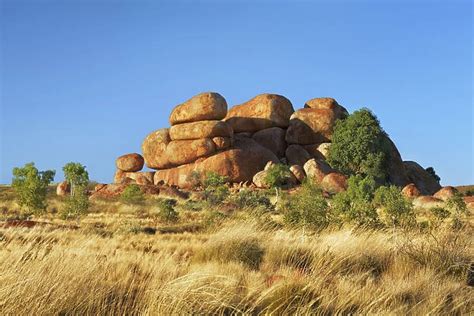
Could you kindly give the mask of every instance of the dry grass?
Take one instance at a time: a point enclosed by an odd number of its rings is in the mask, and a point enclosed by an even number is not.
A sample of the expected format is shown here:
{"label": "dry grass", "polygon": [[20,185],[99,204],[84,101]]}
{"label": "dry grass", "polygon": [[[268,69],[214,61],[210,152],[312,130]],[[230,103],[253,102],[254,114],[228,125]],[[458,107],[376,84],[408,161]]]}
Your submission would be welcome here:
{"label": "dry grass", "polygon": [[[467,315],[474,310],[474,289],[466,284],[467,269],[473,260],[472,228],[469,224],[457,232],[444,227],[430,233],[413,230],[355,230],[344,228],[317,233],[283,228],[278,225],[264,225],[263,220],[242,210],[209,226],[209,210],[199,211],[180,209],[180,221],[173,225],[156,222],[150,205],[124,205],[118,202],[96,201],[93,206],[93,212],[79,222],[63,222],[51,214],[38,220],[47,223],[30,228],[0,228],[0,315],[38,315],[71,314],[103,315],[122,314],[173,315],[194,314],[266,314],[277,315],[300,314],[332,315],[338,314],[381,315]],[[61,200],[52,200],[50,207],[60,207]],[[0,206],[12,205],[12,200],[2,200]]]}

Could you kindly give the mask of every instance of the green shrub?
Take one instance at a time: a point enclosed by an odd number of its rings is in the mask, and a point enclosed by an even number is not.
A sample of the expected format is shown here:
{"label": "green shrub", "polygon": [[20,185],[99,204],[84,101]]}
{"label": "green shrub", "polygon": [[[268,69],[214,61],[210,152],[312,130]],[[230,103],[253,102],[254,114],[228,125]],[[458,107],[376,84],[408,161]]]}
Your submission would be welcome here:
{"label": "green shrub", "polygon": [[310,181],[305,181],[302,185],[299,191],[285,201],[282,207],[284,216],[283,218],[286,224],[293,226],[307,227],[314,229],[320,229],[326,227],[331,221],[333,219],[329,211],[329,207],[322,194],[322,190],[317,185]]}
{"label": "green shrub", "polygon": [[69,196],[66,201],[65,207],[62,213],[62,218],[67,219],[77,219],[81,216],[87,213],[90,204],[89,203],[86,186],[76,186],[73,195]]}
{"label": "green shrub", "polygon": [[266,171],[265,182],[270,188],[278,188],[283,186],[284,185],[288,184],[288,182],[291,178],[291,173],[289,169],[289,166],[282,164],[275,164],[271,166],[270,166],[268,170]]}
{"label": "green shrub", "polygon": [[[85,166],[79,163],[70,162],[66,164],[63,168],[64,175],[66,180],[69,184],[71,188],[71,196],[74,196],[76,187],[81,187],[85,188],[89,183],[89,176]],[[82,188],[81,190],[85,191]]]}
{"label": "green shrub", "polygon": [[463,223],[463,218],[468,214],[468,210],[463,198],[459,193],[457,193],[446,201],[446,208],[451,212],[452,218],[452,224],[454,229],[458,229],[462,227]]}
{"label": "green shrub", "polygon": [[202,176],[201,172],[197,171],[192,171],[187,177],[187,181],[190,183],[192,188],[195,189],[196,189],[203,185]]}
{"label": "green shrub", "polygon": [[374,201],[374,205],[382,208],[386,216],[390,222],[386,224],[397,226],[404,226],[411,225],[415,223],[415,217],[411,201],[406,198],[401,192],[400,188],[396,186],[382,186],[375,191]]}
{"label": "green shrub", "polygon": [[353,175],[370,176],[383,182],[387,179],[388,174],[387,170],[388,160],[390,156],[390,144],[387,136],[375,115],[369,110],[365,108],[353,113],[344,120],[340,120],[336,122],[332,139],[332,144],[329,149],[328,162],[331,166],[347,175]]}
{"label": "green shrub", "polygon": [[170,199],[159,199],[157,205],[158,203],[158,208],[159,210],[157,215],[158,219],[162,222],[171,223],[177,222],[179,219],[178,211],[177,213],[174,208],[176,204],[176,200]]}
{"label": "green shrub", "polygon": [[348,180],[348,189],[335,195],[332,200],[331,207],[336,215],[344,221],[355,223],[358,225],[374,225],[379,223],[378,215],[375,207],[372,202],[376,188],[376,181],[371,177],[364,177],[357,175],[359,176],[351,176]]}
{"label": "green shrub", "polygon": [[40,213],[45,211],[47,206],[46,199],[48,185],[53,181],[56,172],[51,170],[44,171],[40,171],[35,167],[34,163],[29,163],[21,168],[18,167],[13,169],[13,174],[12,185],[18,200],[18,204],[22,207],[26,208],[30,213]]}
{"label": "green shrub", "polygon": [[212,205],[215,205],[223,202],[228,197],[230,193],[229,189],[226,185],[226,177],[225,177],[213,172],[209,172],[206,177],[204,181],[204,199]]}
{"label": "green shrub", "polygon": [[128,204],[135,204],[143,201],[144,199],[144,195],[139,186],[135,184],[130,184],[125,188],[120,197],[122,201]]}
{"label": "green shrub", "polygon": [[274,209],[272,205],[269,198],[263,193],[261,191],[246,189],[244,189],[234,196],[233,197],[233,202],[240,208],[262,208],[268,210]]}

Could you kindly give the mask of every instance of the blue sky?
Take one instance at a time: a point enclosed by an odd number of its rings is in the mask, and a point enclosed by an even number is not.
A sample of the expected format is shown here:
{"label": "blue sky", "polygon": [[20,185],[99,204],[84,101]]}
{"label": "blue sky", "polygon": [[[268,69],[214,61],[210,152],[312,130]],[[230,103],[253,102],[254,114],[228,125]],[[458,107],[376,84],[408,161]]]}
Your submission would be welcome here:
{"label": "blue sky", "polygon": [[92,179],[104,182],[112,181],[117,156],[130,152],[139,152],[142,139],[153,130],[168,126],[168,115],[174,106],[200,92],[213,91],[221,93],[231,105],[239,104],[262,92],[283,94],[291,100],[295,108],[301,108],[306,100],[320,96],[332,96],[351,111],[365,106],[373,110],[398,147],[404,159],[417,161],[425,167],[433,165],[445,184],[474,184],[473,165],[472,46],[472,6],[471,1],[249,1],[44,1],[0,0],[1,53],[0,146],[0,183],[10,183],[12,168],[34,160],[40,169],[56,169],[58,181],[62,178],[61,166],[70,161],[79,161],[87,166]]}

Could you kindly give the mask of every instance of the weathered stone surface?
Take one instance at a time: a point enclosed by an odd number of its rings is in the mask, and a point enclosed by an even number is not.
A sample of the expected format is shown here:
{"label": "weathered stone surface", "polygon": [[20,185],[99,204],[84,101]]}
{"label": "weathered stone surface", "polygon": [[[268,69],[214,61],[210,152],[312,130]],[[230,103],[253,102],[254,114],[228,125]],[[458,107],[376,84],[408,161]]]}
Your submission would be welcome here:
{"label": "weathered stone surface", "polygon": [[276,165],[275,162],[271,161],[268,161],[264,168],[265,171],[269,170],[271,168]]}
{"label": "weathered stone surface", "polygon": [[311,156],[302,146],[293,144],[293,145],[288,146],[285,153],[286,158],[289,165],[298,165],[303,166],[308,160],[312,158]]}
{"label": "weathered stone surface", "polygon": [[312,144],[308,145],[303,145],[302,147],[309,153],[311,157],[316,159],[325,160],[326,158],[319,150],[321,144]]}
{"label": "weathered stone surface", "polygon": [[253,182],[257,188],[269,188],[268,184],[266,182],[267,171],[266,170],[262,170],[254,175],[253,180]]}
{"label": "weathered stone surface", "polygon": [[154,172],[127,172],[124,177],[134,180],[136,184],[141,185],[148,185],[153,184],[153,180]]}
{"label": "weathered stone surface", "polygon": [[107,184],[99,183],[95,185],[93,192],[96,192],[102,189],[107,186]]}
{"label": "weathered stone surface", "polygon": [[290,121],[286,136],[286,141],[291,144],[300,144],[304,145],[317,143],[330,142],[332,135],[334,126],[337,119],[343,118],[334,111],[329,109],[319,109],[305,108],[294,112],[290,119]]}
{"label": "weathered stone surface", "polygon": [[274,94],[261,94],[246,102],[240,105],[235,106],[229,110],[225,119],[232,127],[235,133],[244,132],[254,132],[272,127],[280,127],[284,128],[288,127],[290,117],[294,111],[292,104],[288,99],[282,96]]}
{"label": "weathered stone surface", "polygon": [[343,174],[335,172],[332,172],[325,176],[322,181],[321,185],[324,190],[329,193],[334,194],[344,191],[347,189],[347,179]]}
{"label": "weathered stone surface", "polygon": [[170,116],[170,124],[173,125],[182,123],[193,122],[208,120],[221,120],[227,115],[227,104],[225,99],[220,94],[212,92],[205,92],[207,93],[202,93],[195,96],[183,103],[175,107]]}
{"label": "weathered stone surface", "polygon": [[304,164],[304,170],[308,178],[311,179],[317,183],[318,183],[322,182],[323,178],[327,175],[334,171],[328,164],[321,160],[315,159],[314,158],[309,160]]}
{"label": "weathered stone surface", "polygon": [[444,204],[442,200],[436,198],[431,196],[418,196],[420,197],[416,197],[413,201],[413,205],[415,208],[424,209],[430,209],[436,207],[443,207]]}
{"label": "weathered stone surface", "polygon": [[422,194],[427,195],[431,195],[441,189],[440,185],[426,170],[417,163],[412,161],[405,161],[403,162],[406,172],[407,176],[410,182],[415,184]]}
{"label": "weathered stone surface", "polygon": [[[125,189],[130,183],[122,183],[120,184],[108,184],[102,187],[98,190],[92,193],[90,199],[104,198],[104,199],[116,197],[121,195]],[[144,194],[151,194],[155,195],[159,194],[159,187],[152,185],[140,185],[139,187]]]}
{"label": "weathered stone surface", "polygon": [[343,106],[339,105],[335,99],[327,97],[323,97],[321,98],[315,98],[310,100],[306,102],[304,106],[305,108],[320,109],[328,109],[334,111],[338,117],[344,118],[348,116],[348,112]]}
{"label": "weathered stone surface", "polygon": [[225,137],[229,138],[233,137],[233,130],[226,122],[214,120],[210,120],[206,121],[202,121],[187,123],[180,124],[172,126],[169,130],[171,140],[190,140],[206,138],[221,137]]}
{"label": "weathered stone surface", "polygon": [[421,195],[420,191],[418,189],[415,184],[411,183],[407,185],[402,189],[402,194],[409,198],[413,198],[417,197]]}
{"label": "weathered stone surface", "polygon": [[154,178],[154,184],[161,184],[174,185],[183,188],[188,188],[192,187],[192,181],[188,178],[192,171],[196,171],[205,174],[208,172],[214,172],[226,177],[229,182],[236,183],[244,182],[248,181],[252,182],[253,176],[264,168],[268,161],[272,161],[278,164],[278,158],[270,151],[249,138],[243,137],[236,137],[234,143],[234,148],[197,161],[197,162],[169,169],[156,171]]}
{"label": "weathered stone surface", "polygon": [[124,155],[123,155],[117,158],[116,161],[116,167],[120,170],[127,172],[133,172],[140,171],[143,167],[144,163],[144,159],[140,154],[136,153],[132,153]]}
{"label": "weathered stone surface", "polygon": [[451,186],[447,186],[442,188],[433,195],[433,197],[446,201],[450,198],[454,196],[458,193],[458,190],[455,188]]}
{"label": "weathered stone surface", "polygon": [[123,182],[127,178],[126,176],[126,172],[119,169],[117,169],[114,175],[114,182],[115,184],[119,184]]}
{"label": "weathered stone surface", "polygon": [[232,146],[232,139],[227,137],[216,137],[212,138],[212,140],[215,145],[216,151],[220,151],[228,149]]}
{"label": "weathered stone surface", "polygon": [[176,165],[181,165],[190,163],[196,161],[198,158],[207,156],[217,151],[214,143],[211,139],[207,138],[202,138],[204,139],[191,140],[171,141],[168,145],[166,149],[166,154],[170,162]]}
{"label": "weathered stone surface", "polygon": [[160,169],[169,168],[174,165],[169,161],[166,151],[167,146],[171,141],[169,134],[169,129],[159,129],[149,134],[144,140],[142,144],[142,151],[145,162],[148,168],[155,169]]}
{"label": "weathered stone surface", "polygon": [[264,129],[257,132],[252,135],[252,137],[256,142],[270,150],[279,158],[284,156],[287,146],[285,139],[286,134],[286,130],[278,127],[271,127],[273,128]]}
{"label": "weathered stone surface", "polygon": [[69,194],[70,194],[70,186],[68,182],[67,181],[63,181],[58,184],[56,190],[56,194],[59,196],[65,196]]}
{"label": "weathered stone surface", "polygon": [[410,183],[414,183],[418,189],[421,189],[415,181],[410,181],[407,175],[406,169],[400,154],[396,146],[391,139],[387,136],[386,138],[388,142],[389,147],[388,168],[388,175],[390,183],[391,183],[400,187],[403,187]]}
{"label": "weathered stone surface", "polygon": [[331,143],[321,143],[317,148],[317,149],[324,157],[326,159],[328,158],[329,150]]}
{"label": "weathered stone surface", "polygon": [[301,183],[303,182],[306,176],[305,172],[302,166],[298,165],[294,165],[290,166],[290,171],[298,182]]}

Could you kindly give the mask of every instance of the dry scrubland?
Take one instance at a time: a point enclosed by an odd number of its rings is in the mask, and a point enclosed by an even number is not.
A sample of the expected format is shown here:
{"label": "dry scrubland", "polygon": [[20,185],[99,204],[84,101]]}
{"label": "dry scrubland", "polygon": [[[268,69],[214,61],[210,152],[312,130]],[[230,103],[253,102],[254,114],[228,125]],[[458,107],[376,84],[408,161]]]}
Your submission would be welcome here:
{"label": "dry scrubland", "polygon": [[[433,231],[419,229],[356,229],[349,227],[332,227],[316,232],[282,226],[280,216],[271,214],[257,214],[251,209],[232,210],[216,207],[199,208],[199,203],[179,202],[180,221],[174,224],[161,223],[153,215],[155,202],[151,199],[140,205],[127,205],[118,201],[94,201],[88,215],[79,221],[63,221],[54,213],[61,208],[63,200],[50,194],[48,214],[35,220],[42,223],[28,228],[9,224],[0,229],[0,314],[24,315],[29,314],[159,314],[163,315],[182,314],[357,314],[468,315],[474,310],[474,290],[466,284],[468,267],[473,260],[472,217],[461,230],[453,230],[446,224]],[[18,216],[10,187],[1,187],[0,204],[3,220]],[[18,222],[22,225],[34,225],[29,222]],[[422,218],[426,215],[419,212],[416,217]]]}

